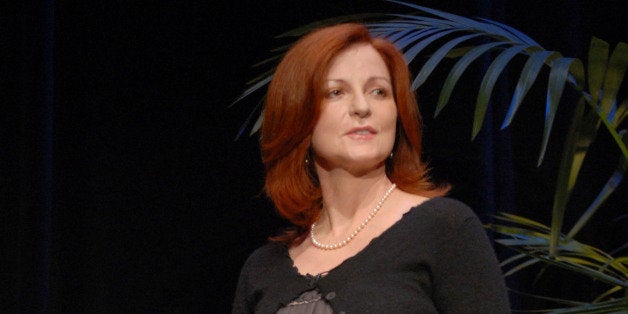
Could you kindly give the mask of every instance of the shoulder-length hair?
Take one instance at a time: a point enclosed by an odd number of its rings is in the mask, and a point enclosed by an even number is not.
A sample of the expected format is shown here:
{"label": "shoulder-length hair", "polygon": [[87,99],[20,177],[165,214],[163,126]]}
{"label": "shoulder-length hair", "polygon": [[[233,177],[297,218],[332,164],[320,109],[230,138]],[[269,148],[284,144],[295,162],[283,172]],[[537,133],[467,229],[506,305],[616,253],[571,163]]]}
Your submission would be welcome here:
{"label": "shoulder-length hair", "polygon": [[410,88],[410,74],[402,54],[394,45],[384,39],[371,37],[366,27],[360,24],[347,23],[318,29],[300,39],[287,53],[277,67],[267,93],[261,131],[261,153],[266,172],[265,191],[274,203],[278,213],[297,227],[292,231],[271,239],[291,245],[299,244],[304,238],[310,226],[318,217],[322,207],[322,195],[312,163],[308,160],[311,135],[319,117],[325,79],[332,59],[346,48],[355,44],[370,44],[378,51],[388,68],[391,77],[398,114],[396,138],[392,160],[386,161],[386,175],[401,189],[407,192],[430,197],[444,195],[448,188],[434,185],[427,174],[426,164],[421,160],[421,120],[414,92]]}

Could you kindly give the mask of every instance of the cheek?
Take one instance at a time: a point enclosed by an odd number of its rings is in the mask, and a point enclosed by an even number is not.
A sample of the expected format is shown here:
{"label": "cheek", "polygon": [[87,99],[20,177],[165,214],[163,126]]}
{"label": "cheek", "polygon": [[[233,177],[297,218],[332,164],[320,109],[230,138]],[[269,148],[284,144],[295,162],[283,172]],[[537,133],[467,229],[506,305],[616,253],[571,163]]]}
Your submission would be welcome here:
{"label": "cheek", "polygon": [[398,116],[398,114],[396,110],[396,108],[393,113],[391,118],[391,122],[396,125],[397,120]]}
{"label": "cheek", "polygon": [[342,118],[341,114],[328,110],[324,110],[321,114],[314,128],[313,132],[320,134],[333,134],[337,132],[341,128],[342,122]]}
{"label": "cheek", "polygon": [[393,103],[391,108],[389,109],[384,116],[385,116],[385,120],[384,124],[389,127],[391,126],[396,129],[397,119],[398,115],[396,107]]}
{"label": "cheek", "polygon": [[329,142],[338,126],[329,116],[322,114],[316,124],[313,130],[311,140],[311,145],[315,150],[319,148]]}
{"label": "cheek", "polygon": [[393,107],[394,109],[389,110],[385,116],[384,121],[382,121],[383,127],[386,131],[386,132],[389,136],[386,141],[390,141],[394,142],[396,137],[398,118],[396,107]]}

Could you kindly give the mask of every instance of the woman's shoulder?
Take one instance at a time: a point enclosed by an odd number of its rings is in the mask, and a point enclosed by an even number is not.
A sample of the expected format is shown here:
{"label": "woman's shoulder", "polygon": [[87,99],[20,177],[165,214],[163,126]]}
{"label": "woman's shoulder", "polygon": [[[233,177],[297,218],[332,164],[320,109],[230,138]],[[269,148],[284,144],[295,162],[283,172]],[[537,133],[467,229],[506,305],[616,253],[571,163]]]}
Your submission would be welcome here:
{"label": "woman's shoulder", "polygon": [[435,209],[439,209],[440,211],[455,214],[466,215],[473,214],[473,212],[469,206],[463,202],[454,198],[446,196],[437,197],[431,198],[427,200],[421,204],[417,205],[418,207],[423,206],[427,208]]}
{"label": "woman's shoulder", "polygon": [[245,263],[245,268],[254,268],[259,270],[270,267],[274,266],[279,261],[287,254],[287,250],[284,245],[276,242],[269,242],[264,245],[258,248],[251,253],[247,259]]}
{"label": "woman's shoulder", "polygon": [[439,225],[456,226],[471,220],[479,220],[477,216],[469,206],[462,202],[453,198],[447,197],[434,197],[436,198],[431,198],[411,208],[407,215],[409,220],[417,220]]}

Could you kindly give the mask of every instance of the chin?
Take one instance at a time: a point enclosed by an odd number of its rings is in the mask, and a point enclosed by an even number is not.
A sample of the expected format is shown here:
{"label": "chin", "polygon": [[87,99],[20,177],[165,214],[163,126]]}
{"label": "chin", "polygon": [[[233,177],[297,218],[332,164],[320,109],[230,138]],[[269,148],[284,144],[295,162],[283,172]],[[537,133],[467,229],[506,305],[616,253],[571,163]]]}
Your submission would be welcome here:
{"label": "chin", "polygon": [[371,157],[364,156],[356,157],[351,159],[350,164],[352,168],[371,169],[376,169],[380,167],[384,167],[387,154],[386,156],[375,156],[377,157],[369,156]]}

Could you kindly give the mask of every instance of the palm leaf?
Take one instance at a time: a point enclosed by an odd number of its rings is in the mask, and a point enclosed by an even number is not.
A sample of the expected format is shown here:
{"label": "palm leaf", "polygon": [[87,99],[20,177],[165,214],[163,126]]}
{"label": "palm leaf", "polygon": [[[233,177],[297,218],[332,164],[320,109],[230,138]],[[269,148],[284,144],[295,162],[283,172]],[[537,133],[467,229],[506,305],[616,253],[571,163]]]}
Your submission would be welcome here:
{"label": "palm leaf", "polygon": [[[569,133],[563,149],[562,158],[559,167],[555,193],[553,202],[551,230],[550,254],[555,256],[557,252],[558,241],[560,236],[563,223],[565,209],[573,186],[569,180],[576,177],[571,174],[577,170],[573,168],[578,133],[576,131],[581,128],[581,121],[579,118],[582,114],[584,105],[580,104],[574,112]],[[573,60],[562,58],[556,60],[559,65],[552,69],[550,76],[550,87],[548,90],[548,99],[547,110],[550,111],[547,115],[546,121],[550,119],[545,128],[542,153],[539,158],[539,164],[542,159],[553,120],[552,107],[557,106],[558,98],[557,94],[561,94],[564,84],[569,66]]]}
{"label": "palm leaf", "polygon": [[[559,305],[572,306],[570,307],[581,306],[587,303],[581,302],[563,299],[557,298],[538,295],[515,290],[513,289],[508,289],[512,292],[519,295],[539,300],[548,301]],[[522,313],[548,313],[553,309],[539,309],[541,310],[519,311]],[[516,313],[518,312],[513,312]]]}
{"label": "palm leaf", "polygon": [[[413,46],[411,48],[404,52],[404,58],[408,64],[424,49],[430,44],[435,41],[447,35],[456,31],[461,31],[459,30],[445,30],[443,31],[439,30],[439,31],[430,36],[425,39],[420,41]],[[418,85],[416,78],[412,84],[412,89],[416,89],[420,86]]]}
{"label": "palm leaf", "polygon": [[610,113],[612,108],[616,103],[616,96],[624,76],[628,62],[628,44],[620,42],[612,53],[608,63],[608,68],[605,75],[603,88],[603,92],[601,104],[602,113],[606,114]]}
{"label": "palm leaf", "polygon": [[417,75],[412,85],[415,89],[422,85],[438,64],[449,52],[453,48],[459,44],[465,41],[480,36],[477,34],[471,34],[456,38],[448,42],[438,49],[428,60],[423,66],[421,70]]}
{"label": "palm leaf", "polygon": [[[260,100],[253,110],[250,112],[247,118],[243,124],[240,127],[237,134],[235,139],[238,140],[244,133],[246,129],[246,128],[250,123],[254,116],[262,105],[262,101]],[[252,132],[257,132],[261,126],[261,124],[262,114],[260,113],[257,118],[257,120],[251,131]],[[252,136],[252,133],[248,134]]]}
{"label": "palm leaf", "polygon": [[[258,67],[278,61],[282,56],[283,58],[283,54],[278,54],[271,57],[265,59],[253,65],[252,67]],[[266,73],[262,74],[264,78],[270,74],[272,74],[273,69],[267,72],[271,72],[268,74]],[[283,51],[283,49],[273,49],[272,52],[276,52]],[[256,78],[252,80],[250,81],[259,80],[262,78]]]}
{"label": "palm leaf", "polygon": [[618,285],[624,288],[628,288],[628,281],[624,278],[618,278],[608,273],[578,264],[565,259],[558,259],[550,256],[543,252],[531,251],[527,251],[524,249],[517,247],[511,247],[514,249],[530,256],[541,260],[548,264],[583,274],[593,279],[598,280],[613,285]]}
{"label": "palm leaf", "polygon": [[593,268],[597,267],[598,264],[592,261],[586,259],[574,257],[565,256],[561,256],[557,258],[557,260],[571,263],[572,264],[576,264]]}
{"label": "palm leaf", "polygon": [[251,131],[250,135],[252,135],[258,130],[261,128],[261,125],[263,121],[263,110],[259,115]]}
{"label": "palm leaf", "polygon": [[473,126],[472,139],[476,137],[479,132],[483,122],[484,117],[488,107],[489,100],[496,82],[499,76],[509,62],[526,47],[524,46],[514,46],[504,50],[503,52],[498,55],[488,68],[482,81],[476,103]]}
{"label": "palm leaf", "polygon": [[612,124],[616,127],[618,127],[628,115],[628,98],[624,99],[618,107],[615,114]]}
{"label": "palm leaf", "polygon": [[495,218],[499,220],[513,223],[518,224],[541,231],[550,231],[550,228],[543,224],[528,218],[520,216],[507,213],[499,213]]}
{"label": "palm leaf", "polygon": [[585,157],[591,144],[592,144],[596,137],[600,119],[594,110],[584,113],[585,98],[581,97],[577,104],[573,119],[576,124],[571,127],[567,136],[566,145],[574,145],[572,164],[570,170],[567,189],[568,193],[570,193],[575,185],[577,178]]}
{"label": "palm leaf", "polygon": [[[624,174],[628,169],[628,160],[621,155],[617,168],[591,205],[587,209],[567,235],[566,238],[569,239],[573,238],[582,228],[610,195],[619,185],[623,179]],[[620,132],[623,138],[625,143],[628,143],[628,132]]]}
{"label": "palm leaf", "polygon": [[478,19],[487,23],[496,25],[512,34],[517,40],[515,40],[515,41],[524,43],[532,47],[541,47],[541,45],[525,34],[510,26],[502,23],[484,18],[480,18]]}
{"label": "palm leaf", "polygon": [[233,104],[237,103],[262,87],[266,85],[271,81],[273,76],[269,75],[248,88],[230,105],[235,105]]}
{"label": "palm leaf", "polygon": [[524,259],[529,257],[525,254],[516,254],[505,260],[499,263],[500,267],[504,267],[519,260]]}
{"label": "palm leaf", "polygon": [[594,111],[599,117],[602,123],[604,124],[608,131],[615,141],[616,144],[622,153],[624,157],[628,159],[628,149],[626,144],[622,140],[622,138],[617,131],[612,122],[608,120],[606,115],[602,111],[602,110],[596,107]]}
{"label": "palm leaf", "polygon": [[386,1],[403,5],[440,17],[447,21],[452,21],[456,23],[460,26],[465,26],[462,28],[468,28],[471,30],[480,30],[497,37],[501,37],[503,39],[516,39],[508,32],[503,29],[496,26],[492,24],[479,22],[472,19],[467,18],[453,14],[417,5],[405,2],[393,0],[386,0]]}
{"label": "palm leaf", "polygon": [[[560,244],[557,248],[560,254],[550,255],[550,246],[551,232],[549,227],[524,217],[510,214],[496,216],[497,219],[515,224],[517,226],[495,225],[490,225],[491,229],[500,234],[508,236],[510,238],[497,238],[496,242],[526,254],[528,258],[536,258],[551,259],[555,262],[566,264],[560,266],[566,268],[578,267],[582,273],[592,276],[603,277],[599,280],[609,281],[608,277],[613,277],[615,283],[623,282],[627,285],[628,270],[624,264],[622,258],[614,258],[601,250],[561,236]],[[502,266],[522,259],[522,256],[516,256],[504,262]]]}
{"label": "palm leaf", "polygon": [[442,88],[434,115],[436,117],[448,102],[454,88],[461,76],[471,63],[483,54],[492,49],[505,44],[502,42],[494,42],[492,43],[483,44],[466,51],[458,61],[452,68],[447,77]]}
{"label": "palm leaf", "polygon": [[[601,70],[590,69],[589,72],[594,74],[597,78],[588,80],[591,88],[595,88],[587,99],[589,104],[593,109],[594,113],[598,115],[600,120],[605,126],[615,141],[625,158],[628,158],[628,149],[617,132],[616,128],[626,116],[626,109],[627,105],[624,100],[618,107],[617,103],[616,96],[624,76],[628,62],[628,45],[622,42],[617,45],[606,65],[605,58],[608,53],[607,49],[608,44],[600,39],[592,38],[591,48],[595,51],[590,53],[590,57],[594,60],[594,64],[605,69],[604,74]],[[601,93],[602,97],[601,101],[598,101],[599,96],[595,96],[600,94],[599,87],[603,81],[603,87]],[[605,76],[601,80],[600,76]]]}
{"label": "palm leaf", "polygon": [[553,60],[549,78],[546,102],[546,115],[541,150],[538,160],[537,165],[540,165],[544,157],[555,116],[569,73],[569,71],[573,64],[575,68],[583,69],[581,61],[577,59],[561,57]]}
{"label": "palm leaf", "polygon": [[592,37],[589,48],[588,61],[588,85],[591,96],[593,102],[597,103],[599,100],[599,96],[602,85],[604,81],[604,77],[606,72],[609,52],[609,44],[606,42],[595,37]]}
{"label": "palm leaf", "polygon": [[[423,29],[413,29],[413,31],[404,36],[397,39],[394,43],[397,48],[401,50],[404,50],[411,44],[422,38],[427,37],[435,33],[442,31],[441,29],[437,28],[427,28]],[[405,61],[408,62],[408,59]]]}
{"label": "palm leaf", "polygon": [[471,45],[469,46],[464,46],[459,48],[455,48],[450,51],[447,55],[446,57],[452,59],[461,58],[463,57],[473,49],[478,46],[476,45]]}
{"label": "palm leaf", "polygon": [[512,268],[508,271],[503,274],[504,278],[512,275],[518,272],[536,264],[541,261],[540,260],[535,258],[532,258]]}
{"label": "palm leaf", "polygon": [[597,303],[601,302],[605,299],[609,297],[614,294],[623,290],[622,287],[618,286],[615,286],[610,289],[606,291],[596,298],[592,303]]}
{"label": "palm leaf", "polygon": [[511,122],[523,99],[535,81],[544,63],[552,56],[557,57],[557,54],[551,51],[541,50],[543,51],[538,51],[531,54],[523,68],[518,82],[510,105],[504,121],[501,127],[503,129],[507,127]]}
{"label": "palm leaf", "polygon": [[497,233],[510,236],[510,238],[506,238],[496,239],[495,241],[503,244],[507,246],[547,246],[549,243],[549,234],[540,232],[530,229],[523,227],[517,227],[504,225],[500,225],[496,224],[491,226],[492,230]]}
{"label": "palm leaf", "polygon": [[[247,85],[252,86],[261,81],[267,80],[269,75],[270,76],[273,74],[274,70],[273,68],[273,70],[269,70],[258,76],[250,80],[246,83]],[[263,86],[259,86],[261,87],[257,87],[257,90],[258,89]],[[253,93],[256,89],[253,89],[252,91]],[[264,82],[267,83],[269,83],[269,81]],[[240,98],[241,101],[244,98]],[[234,103],[236,102],[238,101],[234,101]]]}
{"label": "palm leaf", "polygon": [[392,14],[390,15],[399,18],[406,23],[421,27],[428,27],[449,28],[453,28],[461,24],[455,21],[451,20],[436,18],[432,18],[427,16],[423,16],[403,14]]}
{"label": "palm leaf", "polygon": [[624,313],[628,307],[628,299],[623,298],[592,304],[586,304],[578,306],[567,308],[559,309],[555,309],[549,312],[554,314],[575,313]]}
{"label": "palm leaf", "polygon": [[[407,28],[403,28],[400,30],[394,30],[378,32],[374,29],[376,28],[371,28],[371,32],[375,34],[376,32],[377,36],[382,37],[393,43],[397,42],[401,39],[406,38],[411,34],[418,32],[424,31],[426,29],[417,29],[410,27],[405,27]],[[399,46],[398,49],[400,49]]]}
{"label": "palm leaf", "polygon": [[[272,75],[270,75],[261,79],[256,83],[245,90],[231,105],[232,106],[256,91],[265,86],[272,80]],[[256,113],[261,106],[262,101],[259,101],[258,103],[250,113],[245,121],[241,126],[236,136],[236,140],[241,137],[247,127],[252,119],[254,114]],[[256,123],[253,127],[250,134],[253,134],[259,130],[261,124]],[[261,121],[261,113],[256,121]]]}

